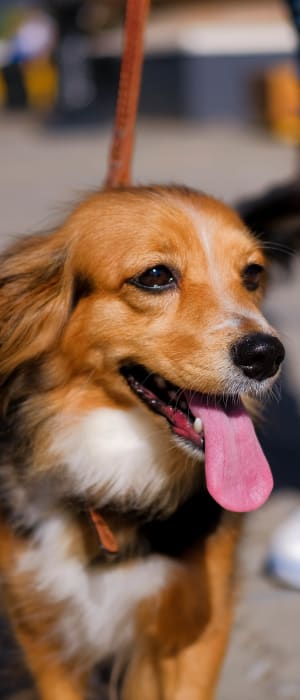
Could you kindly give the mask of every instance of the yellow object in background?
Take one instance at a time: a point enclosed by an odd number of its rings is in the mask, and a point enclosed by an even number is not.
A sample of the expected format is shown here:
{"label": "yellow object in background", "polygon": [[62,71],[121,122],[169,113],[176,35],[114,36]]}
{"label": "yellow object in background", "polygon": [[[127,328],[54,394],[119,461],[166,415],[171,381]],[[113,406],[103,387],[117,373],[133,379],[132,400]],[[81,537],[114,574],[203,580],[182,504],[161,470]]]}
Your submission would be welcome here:
{"label": "yellow object in background", "polygon": [[5,103],[6,97],[6,86],[5,82],[3,78],[2,72],[0,69],[0,107],[3,107]]}
{"label": "yellow object in background", "polygon": [[54,105],[57,94],[57,87],[58,83],[57,72],[54,66],[48,58],[40,58],[24,63],[23,68],[24,82],[27,98],[29,108],[46,109]]}
{"label": "yellow object in background", "polygon": [[277,137],[289,143],[296,144],[300,144],[300,82],[293,64],[284,64],[276,67],[268,72],[265,79],[265,96],[266,118],[273,134]]}

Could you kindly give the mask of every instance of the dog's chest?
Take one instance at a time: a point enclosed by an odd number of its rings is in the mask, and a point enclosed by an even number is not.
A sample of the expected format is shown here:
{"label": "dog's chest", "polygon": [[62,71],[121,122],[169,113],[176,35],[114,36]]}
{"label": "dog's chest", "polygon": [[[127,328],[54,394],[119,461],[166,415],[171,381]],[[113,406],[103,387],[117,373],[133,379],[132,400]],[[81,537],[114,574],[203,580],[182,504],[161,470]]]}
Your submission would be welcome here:
{"label": "dog's chest", "polygon": [[31,584],[45,601],[45,605],[59,604],[63,613],[55,619],[53,632],[60,642],[63,654],[67,657],[79,657],[83,663],[96,663],[120,651],[134,641],[136,607],[142,600],[154,596],[168,583],[176,565],[167,557],[153,555],[120,565],[101,567],[87,567],[76,556],[69,553],[68,532],[69,523],[65,516],[55,515],[38,529],[34,542],[20,558],[17,570],[29,574]]}

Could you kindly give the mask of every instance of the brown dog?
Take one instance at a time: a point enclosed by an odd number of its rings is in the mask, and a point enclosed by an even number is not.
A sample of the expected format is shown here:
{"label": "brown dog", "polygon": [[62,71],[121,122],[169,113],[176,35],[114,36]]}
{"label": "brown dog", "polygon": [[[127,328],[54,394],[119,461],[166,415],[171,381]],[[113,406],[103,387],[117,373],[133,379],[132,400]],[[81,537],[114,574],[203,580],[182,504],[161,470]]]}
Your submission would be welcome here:
{"label": "brown dog", "polygon": [[263,396],[271,387],[284,355],[283,347],[259,310],[264,284],[265,259],[258,243],[229,208],[209,197],[187,189],[154,187],[108,191],[93,196],[78,207],[61,228],[50,235],[27,238],[2,256],[0,274],[0,371],[2,391],[0,559],[7,607],[42,700],[81,700],[86,696],[89,675],[95,664],[115,659],[122,671],[121,697],[127,700],[206,700],[212,698],[229,631],[233,588],[232,576],[239,517],[225,511],[248,511],[264,503],[272,488],[271,475],[240,396]]}

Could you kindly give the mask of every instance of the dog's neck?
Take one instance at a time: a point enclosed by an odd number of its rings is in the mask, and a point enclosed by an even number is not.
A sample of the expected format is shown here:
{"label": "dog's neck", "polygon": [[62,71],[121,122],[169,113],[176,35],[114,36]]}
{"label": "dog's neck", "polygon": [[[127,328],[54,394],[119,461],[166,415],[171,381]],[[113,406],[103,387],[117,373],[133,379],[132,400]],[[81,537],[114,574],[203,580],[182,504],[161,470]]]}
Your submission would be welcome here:
{"label": "dog's neck", "polygon": [[95,565],[118,562],[141,556],[145,556],[154,552],[177,558],[190,548],[195,541],[200,541],[217,527],[222,515],[222,509],[212,500],[204,486],[184,500],[171,515],[163,517],[144,512],[121,512],[114,508],[106,508],[102,511],[98,511],[116,546],[114,551],[110,551],[103,534],[97,529],[89,511],[78,499],[58,499],[54,483],[46,483],[44,476],[42,481],[27,482],[17,468],[3,462],[0,470],[1,476],[1,513],[16,533],[25,538],[38,530],[47,520],[60,515],[64,517],[67,513],[74,530],[74,538],[78,543],[78,555],[85,561],[86,565]]}

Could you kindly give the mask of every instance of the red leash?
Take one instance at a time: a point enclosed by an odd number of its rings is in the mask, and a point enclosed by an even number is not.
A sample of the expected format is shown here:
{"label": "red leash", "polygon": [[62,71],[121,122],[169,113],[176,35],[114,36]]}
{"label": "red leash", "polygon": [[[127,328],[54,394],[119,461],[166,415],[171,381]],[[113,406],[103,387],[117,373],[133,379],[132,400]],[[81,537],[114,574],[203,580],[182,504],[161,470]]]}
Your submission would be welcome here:
{"label": "red leash", "polygon": [[150,5],[150,0],[127,0],[124,34],[124,42],[121,67],[115,120],[106,185],[108,187],[120,187],[129,184],[131,179],[131,165],[134,141],[134,135],[140,88],[143,60],[144,31]]}

